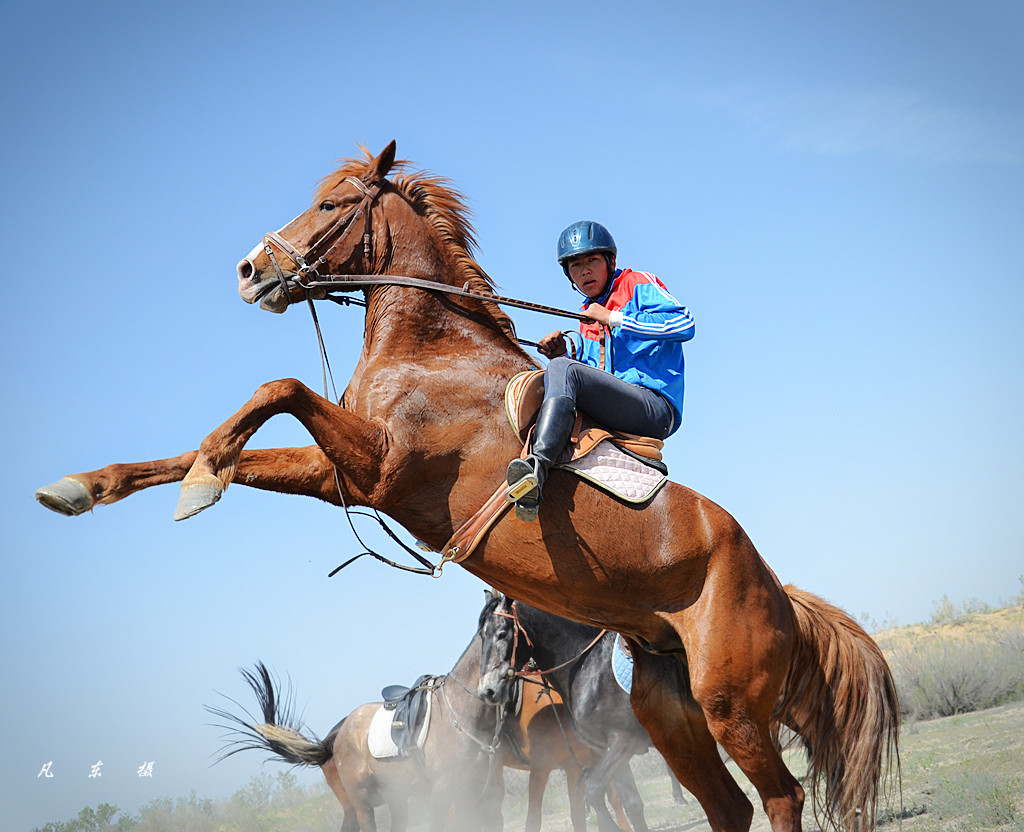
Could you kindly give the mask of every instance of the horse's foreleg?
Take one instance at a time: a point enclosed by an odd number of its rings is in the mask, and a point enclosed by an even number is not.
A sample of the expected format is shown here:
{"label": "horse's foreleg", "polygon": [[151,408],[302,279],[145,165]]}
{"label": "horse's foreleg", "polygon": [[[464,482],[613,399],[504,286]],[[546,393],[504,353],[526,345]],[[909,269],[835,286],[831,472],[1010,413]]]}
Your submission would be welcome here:
{"label": "horse's foreleg", "polygon": [[584,797],[584,771],[579,766],[572,764],[563,769],[566,775],[569,800],[571,822],[574,832],[586,832],[586,823],[587,815]]}
{"label": "horse's foreleg", "polygon": [[[609,735],[609,742],[606,751],[600,755],[597,765],[587,773],[587,801],[593,808],[597,816],[599,829],[604,832],[623,828],[613,818],[606,801],[606,795],[618,799],[621,806],[623,798],[622,780],[619,775],[622,767],[628,768],[632,744],[628,738],[624,739],[618,732],[612,731]],[[638,832],[646,832],[641,801],[640,806],[640,826],[636,828]],[[636,825],[636,819],[627,811],[627,817]],[[618,786],[613,793],[610,788],[614,780]],[[636,792],[636,801],[641,800]]]}
{"label": "horse's foreleg", "polygon": [[[528,787],[528,806],[525,825],[525,832],[539,832],[541,824],[543,798],[550,774],[550,769],[534,761],[529,770]],[[570,791],[570,802],[572,796]]]}
{"label": "horse's foreleg", "polygon": [[613,784],[616,788],[621,806],[634,832],[649,832],[644,812],[644,805],[627,759],[614,771]]}
{"label": "horse's foreleg", "polygon": [[248,403],[202,441],[198,455],[183,481],[175,519],[185,519],[214,504],[235,477],[244,445],[266,421],[278,414],[287,413],[298,419],[310,433],[317,445],[339,467],[339,478],[351,502],[365,505],[370,502],[370,494],[379,480],[381,464],[386,445],[385,432],[381,425],[361,418],[315,393],[296,379],[284,379],[262,385]]}
{"label": "horse's foreleg", "polygon": [[680,660],[672,656],[654,656],[634,645],[633,654],[635,658],[631,703],[640,722],[647,731],[651,740],[681,782],[699,801],[714,832],[748,832],[753,815],[753,807],[724,764],[701,710],[688,695],[687,669]]}
{"label": "horse's foreleg", "polygon": [[[36,491],[36,498],[44,506],[67,516],[76,516],[101,505],[113,503],[149,487],[182,481],[194,463],[199,452],[191,451],[177,457],[146,462],[114,464],[94,471],[71,475]],[[341,504],[332,464],[316,445],[302,448],[243,450],[232,481],[264,490],[315,497],[333,504]]]}
{"label": "horse's foreleg", "polygon": [[68,516],[76,516],[98,505],[116,502],[136,492],[151,486],[182,481],[195,459],[198,452],[192,451],[173,458],[137,463],[127,463],[110,465],[95,471],[69,475],[54,483],[37,490],[35,496],[42,505],[58,513]]}
{"label": "horse's foreleg", "polygon": [[396,799],[388,803],[391,823],[390,828],[390,832],[406,832],[409,818],[408,799]]}

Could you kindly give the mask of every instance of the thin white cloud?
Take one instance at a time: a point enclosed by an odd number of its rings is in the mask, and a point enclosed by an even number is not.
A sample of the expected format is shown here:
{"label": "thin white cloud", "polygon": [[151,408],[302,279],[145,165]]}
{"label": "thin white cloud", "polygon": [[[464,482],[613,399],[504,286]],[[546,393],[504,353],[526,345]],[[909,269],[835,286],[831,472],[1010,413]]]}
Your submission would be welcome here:
{"label": "thin white cloud", "polygon": [[912,90],[830,91],[777,91],[760,86],[746,85],[698,95],[698,104],[743,120],[748,128],[785,148],[835,156],[874,153],[942,163],[989,163],[1018,165],[1024,163],[1024,118],[1006,117],[930,102],[924,94]]}

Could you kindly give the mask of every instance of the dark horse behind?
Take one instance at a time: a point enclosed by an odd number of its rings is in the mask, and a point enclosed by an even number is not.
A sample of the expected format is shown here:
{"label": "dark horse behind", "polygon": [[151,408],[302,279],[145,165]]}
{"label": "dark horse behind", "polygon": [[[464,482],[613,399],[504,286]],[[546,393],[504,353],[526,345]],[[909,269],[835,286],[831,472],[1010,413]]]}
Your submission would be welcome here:
{"label": "dark horse behind", "polygon": [[506,598],[494,611],[494,615],[510,617],[516,624],[516,630],[493,628],[483,646],[486,665],[491,668],[482,679],[482,689],[495,698],[507,696],[509,687],[525,676],[525,696],[536,695],[541,685],[552,688],[561,697],[579,739],[595,752],[595,764],[586,771],[586,800],[594,809],[602,832],[614,832],[619,829],[604,800],[609,784],[613,784],[634,832],[646,832],[647,828],[642,800],[629,765],[631,757],[648,752],[652,744],[647,732],[638,721],[630,703],[630,695],[619,684],[612,671],[612,660],[617,634],[563,618]]}
{"label": "dark horse behind", "polygon": [[[177,517],[185,518],[214,504],[232,483],[317,498],[333,504],[368,506],[392,518],[438,552],[503,480],[506,464],[522,450],[504,415],[503,395],[510,378],[535,365],[516,341],[512,323],[495,302],[491,282],[473,257],[474,240],[463,199],[444,179],[424,173],[404,173],[392,142],[379,156],[346,161],[320,184],[311,207],[281,230],[267,235],[237,267],[240,297],[273,312],[285,312],[291,300],[319,296],[310,286],[327,275],[348,275],[336,289],[360,292],[366,305],[363,351],[340,404],[321,397],[293,378],[268,382],[194,450],[153,462],[114,465],[67,477],[36,492],[40,503],[72,516],[157,484],[181,482]],[[787,768],[773,741],[780,723],[792,728],[812,751],[807,781],[822,821],[833,827],[872,829],[898,740],[899,710],[893,678],[878,646],[850,616],[819,598],[779,581],[735,518],[712,500],[671,481],[644,505],[627,504],[606,496],[566,472],[553,470],[537,523],[523,524],[507,514],[460,565],[509,596],[556,614],[624,634],[636,648],[631,702],[642,725],[684,786],[701,802],[713,830],[747,831],[754,809],[719,757],[719,743],[755,787],[774,832],[801,830],[805,789]],[[264,422],[280,413],[291,413],[308,431],[316,444],[303,448],[249,449],[245,445]],[[470,297],[398,284],[385,275],[407,276],[477,293]],[[803,507],[796,505],[791,520],[803,523]]]}
{"label": "dark horse behind", "polygon": [[510,621],[491,615],[502,599],[489,592],[473,638],[449,674],[423,681],[431,709],[427,733],[421,745],[401,755],[379,759],[369,751],[369,725],[384,703],[367,703],[355,709],[332,728],[323,740],[304,735],[309,732],[292,714],[289,696],[281,697],[280,686],[262,664],[241,672],[259,702],[259,714],[241,716],[223,709],[209,708],[212,714],[227,721],[231,739],[223,757],[248,749],[265,750],[289,764],[320,767],[328,784],[345,811],[342,832],[375,832],[375,807],[387,804],[391,814],[391,832],[404,832],[408,818],[408,799],[414,796],[427,802],[431,832],[449,829],[461,832],[501,832],[504,788],[500,750],[514,706],[515,688],[504,688],[500,696],[483,696],[477,691],[489,670],[482,646],[513,627]]}

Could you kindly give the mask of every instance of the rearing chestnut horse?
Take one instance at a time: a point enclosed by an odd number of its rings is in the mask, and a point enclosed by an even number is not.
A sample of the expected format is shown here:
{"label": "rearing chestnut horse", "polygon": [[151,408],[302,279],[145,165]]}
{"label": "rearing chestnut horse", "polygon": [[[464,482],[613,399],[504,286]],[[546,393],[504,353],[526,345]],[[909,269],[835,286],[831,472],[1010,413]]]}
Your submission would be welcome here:
{"label": "rearing chestnut horse", "polygon": [[[639,719],[684,786],[698,798],[713,830],[748,830],[754,809],[719,757],[718,741],[755,786],[775,832],[800,830],[804,793],[773,744],[773,729],[782,722],[798,733],[807,745],[814,803],[832,827],[873,829],[880,790],[887,781],[898,737],[899,709],[891,674],[876,644],[848,615],[812,595],[781,584],[735,519],[718,505],[682,485],[670,483],[642,508],[608,497],[566,472],[555,470],[548,481],[538,523],[522,523],[507,513],[462,565],[501,592],[553,613],[625,634],[636,646],[632,703]],[[502,482],[506,463],[522,449],[506,421],[501,400],[509,378],[533,364],[515,341],[511,322],[495,303],[390,284],[363,288],[366,306],[363,350],[341,404],[334,404],[291,378],[263,384],[246,405],[203,440],[199,450],[161,461],[111,466],[66,478],[36,493],[42,504],[70,516],[160,483],[182,482],[178,519],[211,506],[231,483],[376,508],[437,550]],[[259,246],[237,267],[241,298],[278,313],[304,294],[300,281],[311,273],[400,274],[492,294],[490,281],[471,255],[475,244],[463,201],[444,179],[405,171],[392,142],[378,157],[347,161],[319,185],[312,207]],[[248,450],[245,444],[265,421],[286,412],[302,422],[317,444],[304,448]]]}

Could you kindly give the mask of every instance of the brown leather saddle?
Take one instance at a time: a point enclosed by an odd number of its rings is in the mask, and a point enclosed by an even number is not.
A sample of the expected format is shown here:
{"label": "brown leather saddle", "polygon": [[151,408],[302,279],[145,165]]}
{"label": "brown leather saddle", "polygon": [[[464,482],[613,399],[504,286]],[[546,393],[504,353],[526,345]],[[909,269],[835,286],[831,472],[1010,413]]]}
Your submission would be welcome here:
{"label": "brown leather saddle", "polygon": [[[596,449],[607,439],[623,452],[658,472],[663,480],[668,472],[661,453],[663,442],[657,439],[612,431],[594,424],[584,417],[578,416],[565,453],[557,465],[569,468]],[[523,445],[522,457],[529,453],[531,431],[544,394],[544,369],[521,372],[513,377],[506,388],[505,399],[506,413],[513,428]],[[511,506],[503,497],[507,484],[503,482],[478,511],[458,528],[442,548],[442,565],[447,562],[460,562],[469,557],[483,537]],[[653,495],[660,486],[659,482],[648,494]],[[650,497],[643,497],[635,502],[645,502]]]}
{"label": "brown leather saddle", "polygon": [[[563,463],[577,460],[587,455],[603,440],[607,439],[626,453],[667,474],[667,468],[662,460],[662,450],[664,443],[659,439],[610,430],[597,424],[584,415],[579,414],[573,429],[565,452],[559,462]],[[533,370],[520,373],[513,377],[506,388],[505,399],[506,413],[513,429],[524,444],[524,456],[527,452],[531,429],[544,396],[544,370]]]}

